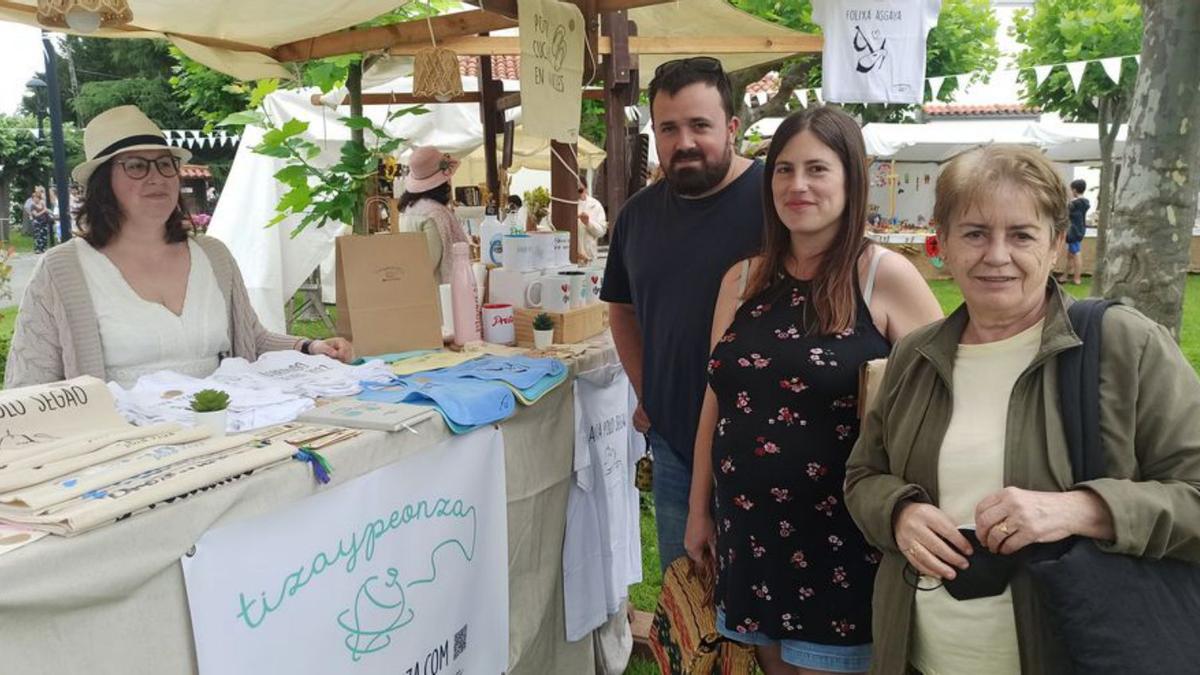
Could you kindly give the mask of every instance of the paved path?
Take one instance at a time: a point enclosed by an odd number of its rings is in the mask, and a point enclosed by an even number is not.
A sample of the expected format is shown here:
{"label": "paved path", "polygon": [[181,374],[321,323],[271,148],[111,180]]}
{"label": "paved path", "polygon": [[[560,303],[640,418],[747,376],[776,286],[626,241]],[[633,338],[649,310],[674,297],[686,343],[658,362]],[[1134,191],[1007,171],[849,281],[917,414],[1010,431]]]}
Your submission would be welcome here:
{"label": "paved path", "polygon": [[29,282],[39,257],[38,255],[31,253],[17,253],[9,261],[13,268],[10,286],[12,293],[11,298],[0,298],[0,307],[6,307],[19,305],[25,289]]}

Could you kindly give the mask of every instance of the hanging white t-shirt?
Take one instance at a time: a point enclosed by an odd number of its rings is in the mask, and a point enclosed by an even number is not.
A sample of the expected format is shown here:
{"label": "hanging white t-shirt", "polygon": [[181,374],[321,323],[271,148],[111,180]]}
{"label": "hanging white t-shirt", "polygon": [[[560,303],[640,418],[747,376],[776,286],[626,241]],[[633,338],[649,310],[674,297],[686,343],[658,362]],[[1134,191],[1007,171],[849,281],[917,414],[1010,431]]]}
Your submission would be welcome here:
{"label": "hanging white t-shirt", "polygon": [[936,24],[942,0],[812,0],[812,19],[823,28],[822,95],[825,101],[844,103],[918,104],[923,101],[927,34]]}
{"label": "hanging white t-shirt", "polygon": [[566,534],[563,547],[564,603],[567,641],[575,641],[585,637],[623,607],[622,603],[628,596],[628,585],[641,581],[641,554],[639,528],[639,496],[634,480],[636,458],[631,447],[629,429],[632,425],[629,381],[620,365],[614,364],[580,374],[575,383],[575,429],[574,478],[568,498]]}
{"label": "hanging white t-shirt", "polygon": [[187,243],[191,262],[182,314],[177,315],[163,305],[143,299],[132,289],[113,262],[80,238],[77,252],[98,321],[107,379],[129,388],[142,375],[164,370],[204,378],[218,367],[219,354],[230,351],[229,312],[210,263],[202,248],[190,238]]}

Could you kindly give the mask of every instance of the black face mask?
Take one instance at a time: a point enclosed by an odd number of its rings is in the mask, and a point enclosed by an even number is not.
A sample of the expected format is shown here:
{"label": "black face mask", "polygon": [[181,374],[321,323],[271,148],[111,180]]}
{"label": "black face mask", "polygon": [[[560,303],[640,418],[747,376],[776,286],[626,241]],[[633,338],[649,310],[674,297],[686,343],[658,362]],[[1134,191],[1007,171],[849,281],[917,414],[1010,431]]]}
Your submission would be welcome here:
{"label": "black face mask", "polygon": [[964,570],[956,570],[956,578],[943,582],[947,592],[957,600],[966,600],[999,595],[1006,589],[1018,563],[1017,556],[993,553],[980,543],[974,529],[960,528],[959,532],[970,542],[974,553],[968,557],[969,567]]}
{"label": "black face mask", "polygon": [[974,552],[971,556],[967,556],[969,567],[965,570],[956,569],[956,577],[951,580],[944,580],[932,586],[924,586],[920,584],[921,576],[907,564],[905,570],[905,582],[920,591],[931,591],[943,585],[951,596],[960,601],[995,596],[1004,592],[1018,563],[1018,557],[1011,555],[1000,555],[991,552],[979,542],[974,529],[960,527],[959,532],[969,541]]}

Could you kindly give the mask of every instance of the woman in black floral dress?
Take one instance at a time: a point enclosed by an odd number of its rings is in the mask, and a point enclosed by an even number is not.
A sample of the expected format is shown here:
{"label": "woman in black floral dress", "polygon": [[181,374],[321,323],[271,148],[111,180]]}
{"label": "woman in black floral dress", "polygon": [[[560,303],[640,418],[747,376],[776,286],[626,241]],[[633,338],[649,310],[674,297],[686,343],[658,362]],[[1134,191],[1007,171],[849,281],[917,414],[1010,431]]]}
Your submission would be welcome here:
{"label": "woman in black floral dress", "polygon": [[754,646],[766,675],[820,672],[862,672],[870,666],[870,603],[878,554],[867,545],[843,506],[844,463],[858,435],[857,390],[859,366],[867,360],[886,357],[892,343],[911,330],[942,316],[937,303],[918,271],[900,255],[889,255],[865,239],[867,168],[861,133],[853,119],[834,107],[819,107],[791,115],[778,129],[766,159],[764,254],[734,266],[725,276],[714,316],[710,380],[697,437],[686,545],[692,559],[717,567],[718,629],[729,638]]}

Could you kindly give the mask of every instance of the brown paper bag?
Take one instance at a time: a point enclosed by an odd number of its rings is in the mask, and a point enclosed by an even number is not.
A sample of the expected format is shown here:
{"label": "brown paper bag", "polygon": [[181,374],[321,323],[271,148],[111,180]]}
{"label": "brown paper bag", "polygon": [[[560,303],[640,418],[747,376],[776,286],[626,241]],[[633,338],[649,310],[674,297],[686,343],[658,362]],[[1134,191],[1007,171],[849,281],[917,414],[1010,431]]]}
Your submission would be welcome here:
{"label": "brown paper bag", "polygon": [[861,365],[859,373],[859,392],[857,413],[860,419],[864,418],[875,402],[887,367],[887,358],[867,361]]}
{"label": "brown paper bag", "polygon": [[436,349],[442,347],[440,307],[425,236],[420,233],[396,233],[398,234],[348,235],[336,239],[336,270],[337,330],[340,335],[352,341],[356,352],[362,356],[421,349]]}

